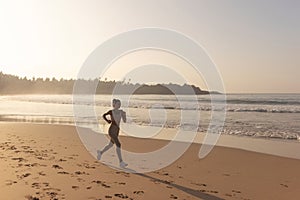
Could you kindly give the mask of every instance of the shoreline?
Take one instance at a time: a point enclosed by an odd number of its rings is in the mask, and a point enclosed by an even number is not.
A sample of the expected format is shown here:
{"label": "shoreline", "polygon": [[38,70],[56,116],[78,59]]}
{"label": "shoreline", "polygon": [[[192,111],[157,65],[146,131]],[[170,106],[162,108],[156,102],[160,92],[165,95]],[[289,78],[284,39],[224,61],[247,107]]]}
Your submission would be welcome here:
{"label": "shoreline", "polygon": [[[296,159],[300,159],[300,154],[297,152],[300,152],[300,142],[297,140],[290,140],[286,141],[274,139],[266,138],[250,137],[246,136],[232,135],[221,134],[216,144],[216,146],[232,148],[249,151],[277,156],[291,158]],[[152,138],[153,139],[163,140],[170,141],[170,138],[173,138],[177,130],[174,128],[163,128],[160,133]],[[199,144],[203,144],[206,133],[198,132],[194,138],[193,143]],[[140,126],[149,129],[156,129],[156,127]],[[104,132],[107,132],[108,128],[107,124],[104,129]],[[93,131],[97,131],[94,128]],[[120,134],[123,135],[125,134]]]}
{"label": "shoreline", "polygon": [[[296,159],[300,159],[300,154],[297,152],[300,152],[300,140],[293,140],[285,139],[253,137],[240,135],[233,135],[221,134],[215,146],[225,147],[243,150],[260,153],[289,158]],[[177,130],[174,128],[162,128],[161,133],[151,138],[143,138],[146,139],[150,139],[163,140],[170,141],[174,136]],[[65,126],[76,127],[76,124],[63,124],[57,123],[57,124],[38,122],[14,122],[0,121],[0,124],[31,124],[53,126]],[[103,131],[99,129],[99,126],[93,128],[84,126],[77,126],[80,128],[86,128],[101,134],[107,134],[107,132],[109,125],[105,124],[98,124],[102,126]],[[197,132],[197,133],[192,143],[203,144],[206,133],[201,132]],[[157,129],[158,127],[139,125],[137,126],[150,129]],[[120,135],[126,137],[131,137],[135,138],[136,137],[124,134],[121,129]],[[141,136],[137,136],[138,139]]]}
{"label": "shoreline", "polygon": [[[298,199],[300,191],[299,187],[300,181],[300,160],[281,157],[231,148],[216,146],[208,156],[203,159],[198,159],[199,144],[192,144],[180,158],[170,165],[159,170],[143,174],[132,174],[113,169],[95,159],[83,145],[74,126],[13,123],[0,123],[0,153],[1,159],[0,166],[2,170],[0,176],[1,196],[11,199],[95,199],[156,199],[202,199],[206,200],[237,199]],[[167,140],[149,139],[143,139],[128,137],[120,137],[124,149],[134,152],[147,152],[161,147],[167,144]],[[108,159],[116,161],[115,150],[113,149],[103,156],[104,161]],[[132,161],[128,160],[129,166]]]}

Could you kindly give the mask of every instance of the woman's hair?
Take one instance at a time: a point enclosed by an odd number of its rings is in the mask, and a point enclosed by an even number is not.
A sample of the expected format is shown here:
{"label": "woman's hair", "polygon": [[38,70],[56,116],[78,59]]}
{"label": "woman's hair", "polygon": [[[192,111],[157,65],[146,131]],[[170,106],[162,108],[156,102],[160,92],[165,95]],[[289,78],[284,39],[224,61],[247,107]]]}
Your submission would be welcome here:
{"label": "woman's hair", "polygon": [[113,107],[116,103],[120,103],[122,102],[118,99],[113,99],[112,101]]}

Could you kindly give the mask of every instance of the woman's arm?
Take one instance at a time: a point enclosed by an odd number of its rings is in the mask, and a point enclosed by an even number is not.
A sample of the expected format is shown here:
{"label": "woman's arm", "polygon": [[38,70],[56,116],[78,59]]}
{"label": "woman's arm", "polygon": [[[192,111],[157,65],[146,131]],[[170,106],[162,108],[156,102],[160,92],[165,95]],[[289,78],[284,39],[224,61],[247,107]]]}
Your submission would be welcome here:
{"label": "woman's arm", "polygon": [[121,116],[124,123],[126,123],[126,112],[124,111],[122,111]]}
{"label": "woman's arm", "polygon": [[108,113],[103,114],[103,118],[106,122],[110,124],[112,121],[108,119],[107,120],[107,115],[110,115],[111,117],[111,111],[106,112]]}

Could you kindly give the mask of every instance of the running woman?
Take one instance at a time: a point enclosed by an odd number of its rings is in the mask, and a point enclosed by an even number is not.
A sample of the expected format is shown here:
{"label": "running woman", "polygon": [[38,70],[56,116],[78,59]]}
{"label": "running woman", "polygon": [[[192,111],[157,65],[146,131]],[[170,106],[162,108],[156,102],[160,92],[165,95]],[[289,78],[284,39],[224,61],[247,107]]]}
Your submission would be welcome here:
{"label": "running woman", "polygon": [[[119,161],[119,164],[121,168],[125,168],[128,164],[123,161],[121,153],[121,144],[118,137],[119,135],[120,126],[121,118],[126,124],[126,112],[120,109],[121,105],[121,101],[118,99],[113,99],[112,103],[113,109],[103,114],[103,118],[106,122],[110,124],[110,126],[108,131],[110,138],[110,142],[100,151],[99,149],[97,152],[97,159],[100,160],[103,154],[104,153],[108,150],[115,144],[116,146],[116,150]],[[107,118],[107,116],[110,116],[110,119]]]}

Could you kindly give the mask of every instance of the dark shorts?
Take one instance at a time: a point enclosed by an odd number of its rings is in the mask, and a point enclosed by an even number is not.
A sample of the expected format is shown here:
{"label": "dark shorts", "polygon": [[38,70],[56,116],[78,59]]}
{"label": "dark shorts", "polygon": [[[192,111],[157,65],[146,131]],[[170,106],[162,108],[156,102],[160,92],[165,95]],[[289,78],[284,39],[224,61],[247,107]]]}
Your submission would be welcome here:
{"label": "dark shorts", "polygon": [[121,144],[118,138],[119,134],[119,130],[120,130],[118,126],[114,125],[111,125],[108,132],[109,132],[109,135],[111,139],[111,141],[114,145],[115,143],[117,147],[121,147]]}

